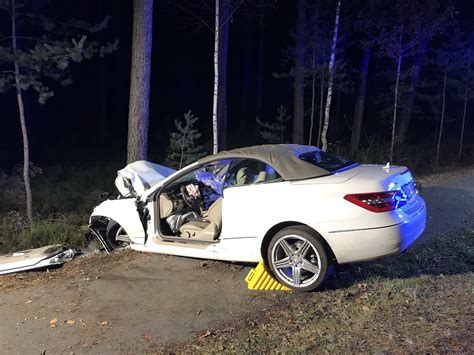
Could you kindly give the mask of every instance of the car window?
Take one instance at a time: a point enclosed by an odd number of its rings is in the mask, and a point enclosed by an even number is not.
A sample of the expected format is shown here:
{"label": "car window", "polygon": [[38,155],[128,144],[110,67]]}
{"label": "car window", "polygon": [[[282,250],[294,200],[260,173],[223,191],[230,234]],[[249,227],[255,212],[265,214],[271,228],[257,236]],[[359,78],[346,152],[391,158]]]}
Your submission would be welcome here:
{"label": "car window", "polygon": [[331,173],[346,168],[350,167],[357,164],[357,163],[336,155],[331,153],[326,152],[319,150],[315,150],[299,155],[299,158],[311,164],[315,165],[324,169]]}
{"label": "car window", "polygon": [[183,175],[176,180],[175,183],[181,183],[195,181],[199,181],[210,187],[219,194],[222,194],[222,190],[225,177],[228,171],[232,161],[228,159],[224,160],[220,160],[213,162],[207,164],[189,172]]}
{"label": "car window", "polygon": [[241,186],[265,183],[277,181],[281,181],[281,176],[269,165],[258,160],[252,159],[238,159],[233,162],[230,168],[225,182],[224,187]]}

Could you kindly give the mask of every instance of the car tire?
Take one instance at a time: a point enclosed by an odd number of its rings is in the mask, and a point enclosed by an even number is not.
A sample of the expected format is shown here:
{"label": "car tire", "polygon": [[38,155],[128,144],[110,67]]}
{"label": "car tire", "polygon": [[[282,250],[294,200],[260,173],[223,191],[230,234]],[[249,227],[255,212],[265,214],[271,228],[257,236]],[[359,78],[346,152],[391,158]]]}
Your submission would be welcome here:
{"label": "car tire", "polygon": [[120,249],[125,247],[129,245],[131,243],[125,241],[117,240],[117,236],[118,234],[123,232],[125,236],[127,235],[124,229],[116,222],[112,220],[111,220],[107,226],[106,237],[106,239],[107,243],[112,250]]}
{"label": "car tire", "polygon": [[332,271],[332,262],[325,247],[317,235],[311,228],[304,226],[295,226],[282,229],[274,235],[269,244],[267,250],[267,263],[273,276],[282,284],[296,291],[304,292],[314,290],[326,280]]}

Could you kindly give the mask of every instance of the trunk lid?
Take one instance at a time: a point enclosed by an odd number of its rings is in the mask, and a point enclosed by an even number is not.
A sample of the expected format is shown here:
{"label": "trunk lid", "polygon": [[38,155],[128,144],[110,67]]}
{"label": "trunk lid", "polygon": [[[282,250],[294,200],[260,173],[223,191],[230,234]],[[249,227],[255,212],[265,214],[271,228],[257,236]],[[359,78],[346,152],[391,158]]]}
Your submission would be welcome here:
{"label": "trunk lid", "polygon": [[[404,194],[408,202],[412,201],[418,193],[413,176],[408,168],[400,166],[367,165],[361,165],[357,173],[353,175],[350,179],[351,184],[362,187],[362,191],[354,191],[357,192],[374,192],[399,190]],[[368,191],[363,191],[365,186]]]}

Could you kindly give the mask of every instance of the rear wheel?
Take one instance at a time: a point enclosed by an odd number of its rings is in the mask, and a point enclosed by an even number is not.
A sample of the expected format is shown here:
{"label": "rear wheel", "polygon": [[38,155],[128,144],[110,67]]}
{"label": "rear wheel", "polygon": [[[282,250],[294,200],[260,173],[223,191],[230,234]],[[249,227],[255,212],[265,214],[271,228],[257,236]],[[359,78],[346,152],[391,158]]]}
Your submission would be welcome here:
{"label": "rear wheel", "polygon": [[332,269],[326,249],[310,228],[302,226],[296,227],[288,227],[278,232],[272,239],[269,244],[267,252],[267,261],[273,275],[284,285],[296,291],[309,291],[313,290],[322,284],[329,275]]}

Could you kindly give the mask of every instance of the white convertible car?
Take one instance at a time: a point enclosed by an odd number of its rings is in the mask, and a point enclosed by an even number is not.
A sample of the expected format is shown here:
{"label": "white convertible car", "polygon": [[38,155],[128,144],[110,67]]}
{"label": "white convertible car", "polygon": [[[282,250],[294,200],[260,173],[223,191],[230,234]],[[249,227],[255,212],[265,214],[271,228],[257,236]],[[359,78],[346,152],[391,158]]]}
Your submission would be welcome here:
{"label": "white convertible car", "polygon": [[412,174],[407,167],[358,164],[311,146],[291,145],[265,145],[225,151],[204,158],[178,171],[142,161],[134,163],[119,171],[116,184],[124,197],[105,201],[95,208],[90,218],[90,229],[108,251],[130,244],[134,250],[199,258],[255,263],[263,259],[269,270],[281,283],[295,290],[308,291],[318,287],[329,274],[334,263],[349,263],[369,260],[402,253],[420,236],[425,227],[426,213],[425,203],[418,193]]}

